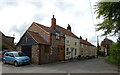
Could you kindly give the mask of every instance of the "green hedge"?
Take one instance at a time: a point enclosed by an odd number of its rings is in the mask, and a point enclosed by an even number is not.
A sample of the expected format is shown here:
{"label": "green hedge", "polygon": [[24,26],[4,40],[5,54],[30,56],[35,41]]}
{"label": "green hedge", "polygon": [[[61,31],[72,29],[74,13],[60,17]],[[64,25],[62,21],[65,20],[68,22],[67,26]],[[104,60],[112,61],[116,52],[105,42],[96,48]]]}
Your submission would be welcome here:
{"label": "green hedge", "polygon": [[108,60],[110,62],[114,64],[116,64],[120,65],[120,43],[115,43],[111,46],[110,50],[110,54]]}

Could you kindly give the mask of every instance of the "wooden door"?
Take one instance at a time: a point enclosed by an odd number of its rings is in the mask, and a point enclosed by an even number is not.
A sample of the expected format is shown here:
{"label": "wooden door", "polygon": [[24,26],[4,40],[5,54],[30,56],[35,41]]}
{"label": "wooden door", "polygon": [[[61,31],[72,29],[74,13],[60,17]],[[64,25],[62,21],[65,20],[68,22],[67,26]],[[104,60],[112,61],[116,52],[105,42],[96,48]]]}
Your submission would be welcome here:
{"label": "wooden door", "polygon": [[64,61],[65,59],[65,53],[64,46],[59,45],[58,47],[59,51],[58,49],[59,53],[58,51],[59,55],[59,59],[60,61]]}

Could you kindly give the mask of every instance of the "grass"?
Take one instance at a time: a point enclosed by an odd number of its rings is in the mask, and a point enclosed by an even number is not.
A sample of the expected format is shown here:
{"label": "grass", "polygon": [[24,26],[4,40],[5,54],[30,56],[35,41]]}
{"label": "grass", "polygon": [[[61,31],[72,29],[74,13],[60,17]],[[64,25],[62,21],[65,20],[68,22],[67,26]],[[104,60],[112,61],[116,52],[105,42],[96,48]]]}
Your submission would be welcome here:
{"label": "grass", "polygon": [[109,62],[115,65],[118,65],[119,64],[117,60],[116,60],[111,56],[109,56],[107,60]]}

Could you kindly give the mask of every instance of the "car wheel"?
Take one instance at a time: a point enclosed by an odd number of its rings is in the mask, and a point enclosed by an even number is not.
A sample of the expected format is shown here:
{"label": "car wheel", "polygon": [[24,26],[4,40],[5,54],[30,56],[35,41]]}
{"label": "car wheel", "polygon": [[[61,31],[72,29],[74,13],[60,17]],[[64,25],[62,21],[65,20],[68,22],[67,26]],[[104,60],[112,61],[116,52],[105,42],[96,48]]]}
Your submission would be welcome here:
{"label": "car wheel", "polygon": [[6,64],[6,62],[7,61],[3,60],[3,64]]}
{"label": "car wheel", "polygon": [[18,66],[18,62],[15,61],[14,64],[14,66],[18,67],[16,66]]}

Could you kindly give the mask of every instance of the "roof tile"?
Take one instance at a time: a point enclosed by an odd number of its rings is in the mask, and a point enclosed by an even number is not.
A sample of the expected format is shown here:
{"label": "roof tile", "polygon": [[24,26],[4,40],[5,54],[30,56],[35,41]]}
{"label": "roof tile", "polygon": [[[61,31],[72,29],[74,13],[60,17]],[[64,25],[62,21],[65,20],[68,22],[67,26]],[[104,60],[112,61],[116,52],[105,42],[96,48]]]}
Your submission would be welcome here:
{"label": "roof tile", "polygon": [[27,31],[34,39],[37,43],[42,44],[50,44],[48,42],[37,33],[31,31]]}

